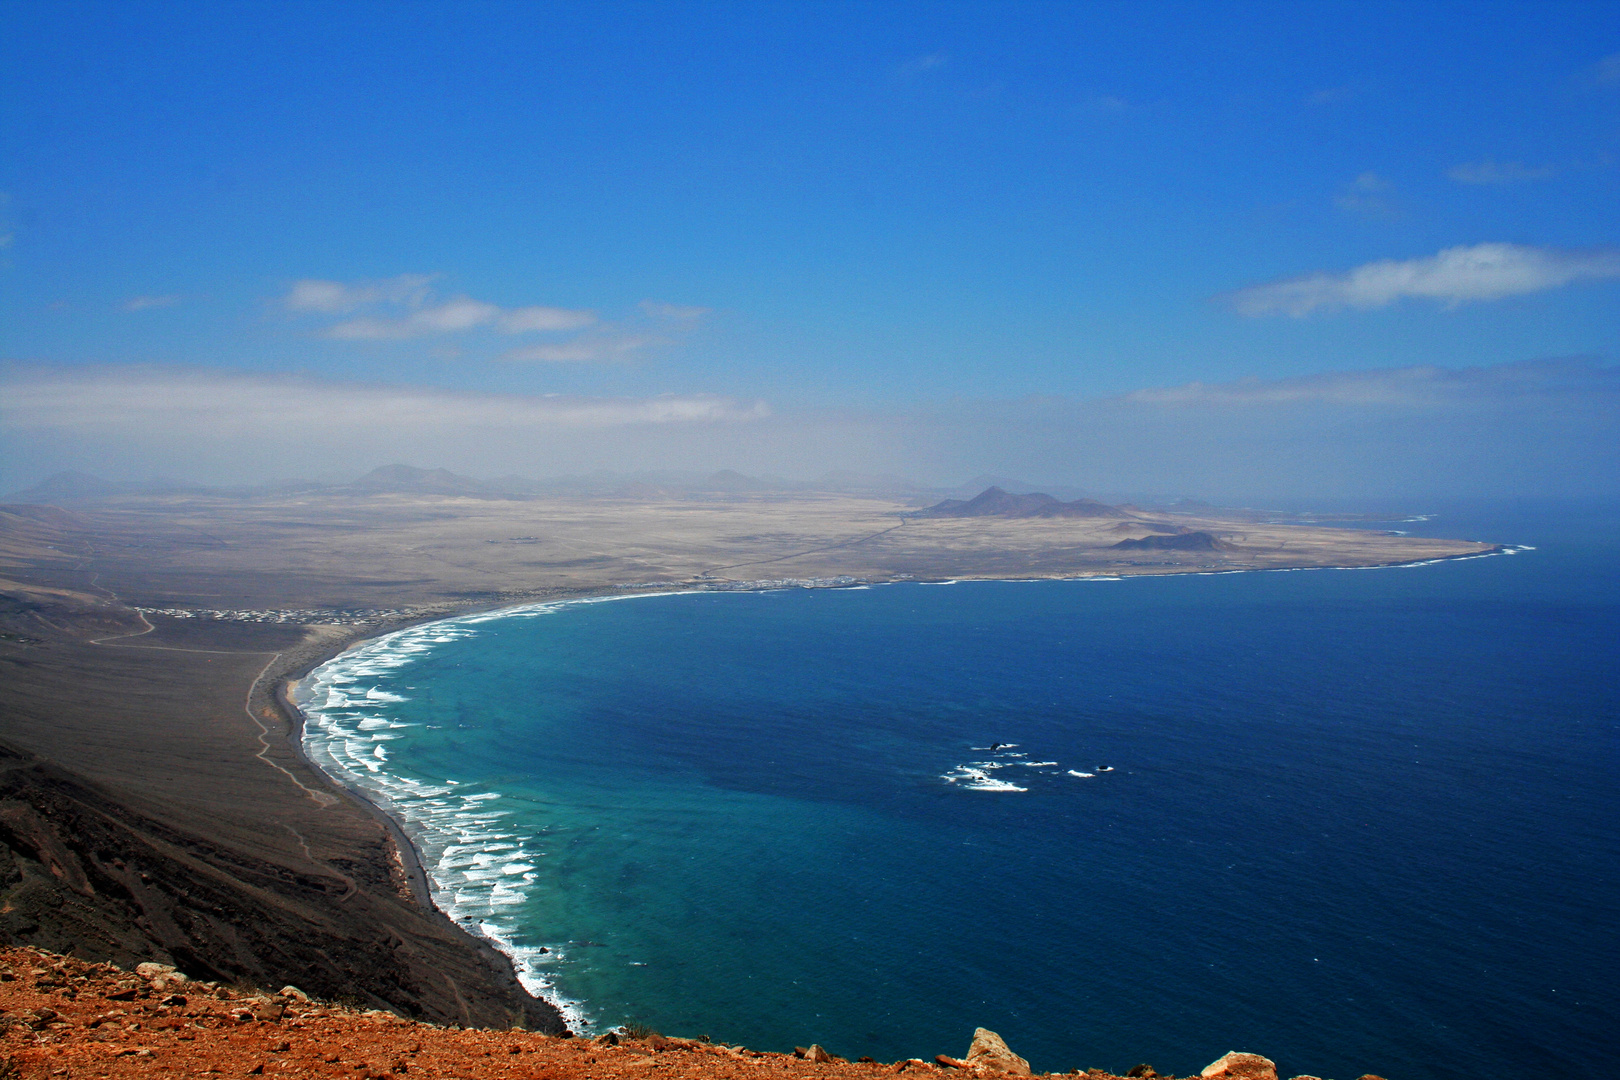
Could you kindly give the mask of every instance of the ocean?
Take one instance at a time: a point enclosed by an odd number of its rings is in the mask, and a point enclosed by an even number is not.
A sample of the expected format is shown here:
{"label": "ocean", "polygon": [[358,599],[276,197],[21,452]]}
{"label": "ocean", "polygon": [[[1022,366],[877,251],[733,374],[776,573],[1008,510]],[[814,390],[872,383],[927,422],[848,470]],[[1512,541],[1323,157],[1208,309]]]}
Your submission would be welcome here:
{"label": "ocean", "polygon": [[1516,554],[1401,568],[668,595],[530,607],[410,628],[343,654],[301,684],[308,750],[317,762],[394,813],[423,854],[440,908],[513,954],[523,978],[589,1032],[633,1021],[667,1032],[778,1050],[819,1042],[834,1054],[892,1059],[964,1053],[976,1025],[996,1030],[1039,1071],[1149,1064],[1186,1075],[1234,1048],[1267,1054],[1286,1076],[1440,1078],[1609,1068],[1620,1055],[1620,903],[1620,511],[1572,506],[1473,506],[1398,528],[1523,546]]}

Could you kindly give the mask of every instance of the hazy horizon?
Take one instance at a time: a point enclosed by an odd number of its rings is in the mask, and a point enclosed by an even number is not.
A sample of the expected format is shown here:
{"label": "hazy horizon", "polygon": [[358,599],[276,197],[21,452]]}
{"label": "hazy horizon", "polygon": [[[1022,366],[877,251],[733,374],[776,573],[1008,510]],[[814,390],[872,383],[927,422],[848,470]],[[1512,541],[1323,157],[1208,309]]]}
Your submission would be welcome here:
{"label": "hazy horizon", "polygon": [[0,87],[0,491],[17,491],[63,469],[124,481],[165,474],[208,485],[350,475],[396,461],[477,476],[732,470],[807,479],[840,469],[950,488],[983,473],[1097,492],[1166,492],[1218,499],[1620,496],[1620,30],[1603,7],[1573,3],[1093,6],[505,5],[346,6],[53,5],[8,3],[17,51]]}

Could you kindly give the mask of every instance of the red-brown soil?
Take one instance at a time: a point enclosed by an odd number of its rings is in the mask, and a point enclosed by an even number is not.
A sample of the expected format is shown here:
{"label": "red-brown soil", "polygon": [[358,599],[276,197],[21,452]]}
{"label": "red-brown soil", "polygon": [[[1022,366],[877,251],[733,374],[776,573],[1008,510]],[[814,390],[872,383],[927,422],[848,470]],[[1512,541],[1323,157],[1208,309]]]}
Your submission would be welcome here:
{"label": "red-brown soil", "polygon": [[[861,1080],[905,1073],[946,1074],[959,1071],[920,1061],[890,1063],[829,1061],[818,1063],[799,1057],[655,1035],[614,1044],[527,1032],[449,1028],[327,1002],[160,975],[152,979],[105,964],[93,964],[28,948],[0,948],[0,1077],[46,1078],[187,1076],[339,1077],[345,1080],[399,1080],[413,1076],[475,1080],[581,1080],[656,1076],[716,1080]],[[1113,1080],[1111,1074],[1095,1069],[1096,1080]]]}

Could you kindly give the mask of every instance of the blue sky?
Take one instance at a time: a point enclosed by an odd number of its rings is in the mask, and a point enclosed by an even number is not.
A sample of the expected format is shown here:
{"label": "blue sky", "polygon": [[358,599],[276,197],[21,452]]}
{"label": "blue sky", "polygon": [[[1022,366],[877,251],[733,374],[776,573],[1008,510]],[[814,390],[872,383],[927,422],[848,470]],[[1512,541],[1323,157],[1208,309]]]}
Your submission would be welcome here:
{"label": "blue sky", "polygon": [[[477,473],[724,466],[810,476],[828,466],[905,472],[940,481],[988,470],[1098,487],[1207,491],[1279,490],[1374,494],[1380,476],[1347,473],[1342,458],[1392,424],[1430,449],[1388,487],[1413,491],[1499,440],[1503,457],[1545,451],[1545,472],[1511,482],[1580,491],[1602,483],[1615,438],[1620,277],[1620,8],[1612,4],[73,4],[2,3],[10,47],[0,79],[0,433],[8,459],[0,478],[20,485],[57,466],[225,479],[370,468],[372,456],[417,450]],[[254,400],[295,400],[311,419],[339,407],[364,439],[288,427],[299,439],[266,439]],[[1187,438],[1155,468],[1129,465],[1126,442]],[[1315,472],[1265,474],[1283,444],[1317,460]],[[1262,446],[1212,466],[1224,430]]]}

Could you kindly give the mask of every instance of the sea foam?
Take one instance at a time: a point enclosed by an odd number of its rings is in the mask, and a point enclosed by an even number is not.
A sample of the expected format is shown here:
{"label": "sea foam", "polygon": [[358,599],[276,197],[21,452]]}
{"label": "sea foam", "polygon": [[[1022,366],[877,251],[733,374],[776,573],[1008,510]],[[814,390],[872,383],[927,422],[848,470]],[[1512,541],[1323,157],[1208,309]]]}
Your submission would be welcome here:
{"label": "sea foam", "polygon": [[517,835],[502,826],[511,815],[500,807],[502,794],[449,778],[414,776],[391,760],[385,743],[399,738],[398,729],[416,726],[399,719],[393,708],[409,700],[376,684],[432,653],[436,647],[478,635],[481,625],[494,620],[551,615],[567,605],[635,598],[616,596],[533,605],[450,619],[397,631],[356,647],[327,662],[298,684],[296,698],[305,718],[303,744],[311,760],[340,782],[362,793],[398,821],[416,849],[428,879],[432,902],[457,924],[484,937],[512,959],[523,987],[557,1007],[572,1030],[589,1033],[594,1023],[582,1004],[559,992],[554,976],[555,966],[567,956],[562,943],[523,944],[517,909],[527,901],[547,856],[545,835]]}

